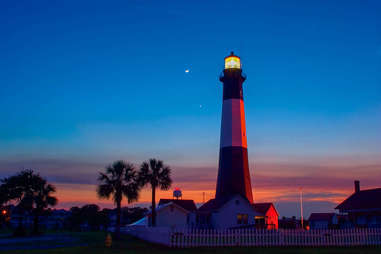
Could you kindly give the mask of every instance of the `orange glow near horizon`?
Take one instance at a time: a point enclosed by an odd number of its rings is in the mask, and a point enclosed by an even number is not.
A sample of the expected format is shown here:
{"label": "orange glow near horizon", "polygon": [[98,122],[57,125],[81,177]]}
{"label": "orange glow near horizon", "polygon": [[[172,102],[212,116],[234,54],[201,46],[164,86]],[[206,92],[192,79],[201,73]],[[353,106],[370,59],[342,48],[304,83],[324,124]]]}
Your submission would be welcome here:
{"label": "orange glow near horizon", "polygon": [[[299,202],[299,187],[303,187],[303,199],[306,204],[309,202],[337,204],[353,193],[354,189],[353,184],[353,175],[357,179],[361,180],[361,189],[378,188],[380,183],[377,181],[381,176],[378,164],[371,165],[363,164],[356,165],[352,162],[350,165],[331,162],[327,165],[323,163],[308,164],[300,163],[250,163],[251,172],[256,172],[251,175],[253,195],[255,203],[266,202],[272,202],[276,204],[287,203],[294,204]],[[177,170],[173,172],[173,187],[166,191],[157,190],[157,202],[161,198],[173,198],[173,190],[178,188],[182,190],[182,199],[191,199],[200,204],[203,202],[205,192],[205,201],[214,198],[216,185],[217,169],[213,165],[209,166],[196,166],[188,167],[172,166]],[[114,205],[112,200],[100,199],[97,197],[95,184],[74,184],[56,183],[52,182],[57,188],[56,196],[59,200],[57,208],[63,208],[67,209],[73,206],[81,206],[85,204],[96,204],[102,207],[112,208]],[[139,201],[129,205],[133,206],[148,206],[151,201],[151,191],[148,186],[140,192]],[[128,205],[126,199],[123,199],[122,207]]]}
{"label": "orange glow near horizon", "polygon": [[[96,185],[70,184],[55,184],[57,187],[57,196],[60,202],[57,207],[67,209],[73,206],[79,206],[91,203],[97,204],[101,207],[113,207],[114,205],[112,199],[98,199],[96,192]],[[289,185],[288,187],[276,188],[262,188],[258,190],[253,189],[254,200],[258,203],[263,202],[296,202],[298,199],[298,190]],[[328,197],[319,197],[323,190],[321,189],[312,188],[308,189],[304,189],[305,196],[304,201],[326,201],[334,203],[338,203],[348,196],[348,191],[338,189],[333,191],[334,194]],[[183,199],[191,199],[195,201],[195,203],[203,203],[203,193],[205,193],[205,201],[214,198],[215,193],[215,189],[207,189],[193,190],[182,188]],[[151,189],[145,187],[141,192],[138,202],[131,204],[127,204],[126,199],[122,200],[124,206],[130,205],[134,206],[144,203],[151,203]],[[173,192],[171,189],[166,191],[157,190],[157,203],[160,198],[173,198]],[[214,187],[214,182],[210,184]],[[290,195],[285,195],[286,192]],[[313,197],[308,197],[309,194]]]}

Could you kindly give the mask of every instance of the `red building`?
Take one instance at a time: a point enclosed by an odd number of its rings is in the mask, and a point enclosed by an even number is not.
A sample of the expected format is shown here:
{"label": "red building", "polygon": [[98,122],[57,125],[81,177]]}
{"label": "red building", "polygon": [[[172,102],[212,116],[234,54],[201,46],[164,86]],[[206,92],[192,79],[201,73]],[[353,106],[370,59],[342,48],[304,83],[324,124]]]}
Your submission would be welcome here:
{"label": "red building", "polygon": [[257,228],[274,229],[278,229],[278,219],[279,215],[274,206],[273,203],[255,203],[257,204],[253,204],[254,209],[261,215],[256,216],[255,219],[255,224]]}

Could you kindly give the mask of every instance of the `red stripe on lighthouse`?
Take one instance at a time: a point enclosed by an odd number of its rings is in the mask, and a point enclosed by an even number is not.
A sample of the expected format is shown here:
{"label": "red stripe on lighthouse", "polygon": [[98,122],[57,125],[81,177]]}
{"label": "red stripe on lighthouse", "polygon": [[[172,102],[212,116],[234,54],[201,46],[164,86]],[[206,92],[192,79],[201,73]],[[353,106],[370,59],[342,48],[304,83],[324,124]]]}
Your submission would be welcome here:
{"label": "red stripe on lighthouse", "polygon": [[221,132],[220,145],[221,148],[226,147],[242,147],[247,148],[247,143],[245,123],[244,108],[243,100],[239,99],[228,99],[223,101],[222,118]]}

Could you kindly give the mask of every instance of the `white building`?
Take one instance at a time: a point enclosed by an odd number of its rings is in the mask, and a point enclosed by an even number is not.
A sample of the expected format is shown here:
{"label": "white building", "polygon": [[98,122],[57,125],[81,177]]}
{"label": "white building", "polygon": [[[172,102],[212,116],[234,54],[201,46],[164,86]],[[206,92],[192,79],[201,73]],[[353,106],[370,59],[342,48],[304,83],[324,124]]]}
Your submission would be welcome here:
{"label": "white building", "polygon": [[[177,228],[178,229],[193,227],[195,226],[195,212],[197,208],[193,200],[167,199],[161,199],[156,210],[156,227],[168,227],[173,229]],[[149,226],[151,222],[151,212],[149,215],[131,225]]]}
{"label": "white building", "polygon": [[212,199],[207,202],[198,209],[196,221],[199,227],[221,229],[229,228],[248,227],[253,227],[255,224],[255,218],[262,215],[256,211],[252,204],[245,198],[240,195],[236,195],[224,202],[217,202],[216,199]]}

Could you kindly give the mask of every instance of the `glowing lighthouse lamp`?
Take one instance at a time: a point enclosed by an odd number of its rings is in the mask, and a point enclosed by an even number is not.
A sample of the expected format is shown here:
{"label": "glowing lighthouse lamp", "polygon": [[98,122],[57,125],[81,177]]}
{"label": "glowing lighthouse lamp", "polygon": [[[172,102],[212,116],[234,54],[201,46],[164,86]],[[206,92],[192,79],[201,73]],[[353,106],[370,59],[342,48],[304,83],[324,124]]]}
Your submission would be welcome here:
{"label": "glowing lighthouse lamp", "polygon": [[236,57],[232,51],[231,54],[232,55],[225,57],[225,69],[241,69],[241,64],[240,59],[237,55]]}

